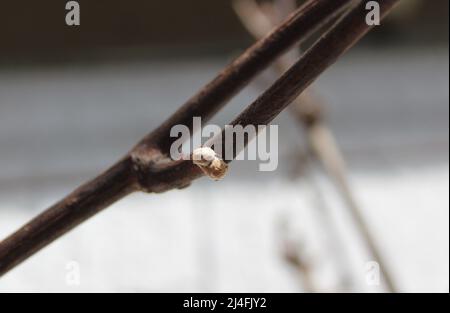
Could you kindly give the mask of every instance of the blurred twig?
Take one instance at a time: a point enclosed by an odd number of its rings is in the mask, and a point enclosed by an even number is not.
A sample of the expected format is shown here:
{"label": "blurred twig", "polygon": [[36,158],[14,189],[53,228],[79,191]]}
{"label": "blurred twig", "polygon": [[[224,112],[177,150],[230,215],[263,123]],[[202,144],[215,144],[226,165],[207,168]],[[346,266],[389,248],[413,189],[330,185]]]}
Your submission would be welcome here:
{"label": "blurred twig", "polygon": [[[386,265],[363,217],[352,190],[348,181],[348,176],[344,159],[332,132],[325,124],[322,114],[322,106],[319,100],[309,88],[297,98],[293,102],[290,108],[306,130],[309,145],[313,153],[320,161],[341,195],[349,210],[357,226],[359,231],[375,261],[379,263],[387,288],[391,292],[395,293],[396,289],[391,276],[386,269]],[[233,6],[242,23],[254,37],[260,38],[269,32],[279,20],[292,11],[295,6],[295,0],[274,0],[273,6],[265,2],[263,8],[255,0],[234,0]],[[278,71],[282,73],[288,69],[290,63],[300,56],[299,49],[294,49],[278,59],[276,65]]]}
{"label": "blurred twig", "polygon": [[293,241],[289,241],[288,239],[284,239],[283,246],[283,250],[284,256],[287,262],[295,268],[297,272],[301,274],[301,280],[303,288],[305,292],[320,292],[319,288],[315,283],[313,276],[313,267],[312,263],[305,254],[306,254],[301,243]]}
{"label": "blurred twig", "polygon": [[[36,252],[98,212],[134,191],[163,192],[173,189],[186,187],[195,179],[204,175],[199,167],[187,160],[175,161],[169,157],[169,151],[174,139],[170,137],[170,130],[174,125],[183,124],[192,129],[192,117],[199,116],[206,120],[213,116],[232,96],[244,86],[260,71],[266,67],[281,53],[301,38],[307,35],[343,5],[347,4],[349,0],[310,0],[293,14],[275,30],[248,50],[159,127],[140,142],[117,163],[104,173],[77,189],[71,194],[47,210],[0,243],[0,275],[4,274]],[[306,52],[302,58],[233,121],[230,125],[267,125],[324,71],[371,29],[365,22],[365,2],[354,8]],[[398,0],[380,0],[383,16],[389,11]]]}

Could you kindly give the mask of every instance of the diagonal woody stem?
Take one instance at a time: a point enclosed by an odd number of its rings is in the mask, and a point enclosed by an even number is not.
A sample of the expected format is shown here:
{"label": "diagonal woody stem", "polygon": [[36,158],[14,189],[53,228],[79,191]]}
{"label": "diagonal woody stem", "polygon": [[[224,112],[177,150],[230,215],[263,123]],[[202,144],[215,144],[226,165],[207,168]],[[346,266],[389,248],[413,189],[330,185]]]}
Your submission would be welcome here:
{"label": "diagonal woody stem", "polygon": [[[243,127],[250,125],[257,127],[259,125],[267,125],[283,110],[290,104],[324,71],[366,34],[373,26],[368,25],[365,20],[366,12],[366,1],[361,1],[344,16],[337,21],[330,31],[324,34],[313,46],[309,48],[295,64],[287,71],[267,90],[254,102],[250,105],[234,120],[230,124],[233,126],[240,125]],[[383,18],[399,0],[384,0],[380,2],[380,13]],[[210,141],[210,145],[219,141],[223,143],[222,152],[230,148],[225,146],[225,134],[224,130],[218,139]],[[237,155],[240,151],[236,150],[233,155]]]}
{"label": "diagonal woody stem", "polygon": [[192,116],[200,116],[205,123],[226,104],[229,100],[246,86],[254,77],[265,69],[280,56],[296,43],[305,39],[325,23],[344,7],[350,4],[353,0],[309,0],[305,4],[295,11],[281,24],[271,32],[248,49],[221,72],[209,83],[175,112],[170,118],[141,141],[141,145],[156,147],[164,153],[168,152],[172,143],[176,139],[169,137],[171,127],[179,124],[188,126],[192,131]]}
{"label": "diagonal woody stem", "polygon": [[[177,188],[186,187],[191,181],[202,176],[201,169],[189,161],[171,161],[160,148],[166,146],[170,141],[167,131],[172,122],[179,123],[186,122],[196,114],[209,118],[221,105],[212,104],[213,109],[206,103],[200,101],[201,105],[185,106],[153,133],[148,136],[120,161],[103,174],[84,185],[31,221],[26,225],[0,243],[0,276],[4,274],[54,240],[103,209],[133,191],[162,192]],[[233,124],[250,125],[268,124],[278,114],[316,78],[341,55],[358,41],[371,27],[365,23],[365,0],[355,8],[331,30],[324,36],[287,72],[259,98],[240,114]],[[398,0],[380,0],[383,16],[387,13]],[[315,7],[325,4],[334,7],[336,2],[345,3],[349,1],[339,0],[328,1],[322,0],[307,2]],[[290,36],[294,36],[299,30],[291,30]],[[227,85],[223,86],[209,88],[227,89]],[[228,92],[223,97],[228,99]],[[302,17],[311,19],[306,15]],[[276,29],[272,35],[277,33]]]}

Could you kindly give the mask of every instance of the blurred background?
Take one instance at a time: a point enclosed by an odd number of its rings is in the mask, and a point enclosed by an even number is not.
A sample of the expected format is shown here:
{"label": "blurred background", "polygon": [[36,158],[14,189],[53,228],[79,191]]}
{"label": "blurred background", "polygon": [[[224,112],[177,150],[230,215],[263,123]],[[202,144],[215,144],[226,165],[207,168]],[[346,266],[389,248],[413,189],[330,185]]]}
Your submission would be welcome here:
{"label": "blurred background", "polygon": [[[0,238],[6,236],[82,183],[105,169],[131,148],[140,138],[158,125],[254,41],[239,21],[229,1],[156,1],[80,0],[81,26],[71,27],[65,25],[65,0],[5,1],[0,6]],[[339,193],[316,161],[308,157],[303,130],[285,111],[273,123],[279,125],[279,166],[276,172],[259,172],[255,161],[233,161],[227,178],[217,183],[202,178],[189,188],[156,195],[135,194],[115,204],[54,243],[0,279],[0,291],[127,292],[267,292],[338,291],[383,292],[387,287],[367,278],[373,273],[373,260]],[[347,162],[351,186],[369,228],[399,291],[448,292],[449,288],[449,113],[448,0],[404,0],[391,16],[319,78],[313,86],[325,106],[327,122],[336,137]],[[212,122],[224,125],[260,94],[276,76],[268,70],[234,99]],[[70,279],[75,270],[79,279],[76,283]]]}

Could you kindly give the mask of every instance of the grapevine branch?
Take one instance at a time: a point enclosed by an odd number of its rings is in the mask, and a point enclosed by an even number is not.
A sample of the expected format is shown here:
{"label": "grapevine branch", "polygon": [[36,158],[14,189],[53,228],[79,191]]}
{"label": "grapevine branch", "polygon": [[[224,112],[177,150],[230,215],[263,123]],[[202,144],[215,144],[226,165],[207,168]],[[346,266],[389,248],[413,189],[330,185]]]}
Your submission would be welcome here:
{"label": "grapevine branch", "polygon": [[[173,125],[180,124],[192,127],[192,117],[199,116],[206,120],[213,116],[230,98],[247,84],[259,72],[265,68],[292,45],[311,33],[338,10],[353,1],[345,0],[310,0],[296,11],[283,23],[266,37],[259,41],[229,66],[158,128],[147,136],[119,161],[105,172],[77,189],[65,198],[39,215],[0,243],[0,275],[4,274],[41,249],[98,212],[134,191],[163,192],[173,189],[187,187],[193,180],[203,176],[202,170],[190,160],[173,161],[168,155],[171,143],[170,130]],[[354,7],[304,54],[297,63],[293,66],[265,92],[242,112],[231,124],[236,125],[267,125],[314,80],[372,28],[365,21],[365,0]],[[379,0],[383,17],[391,9],[398,0]]]}

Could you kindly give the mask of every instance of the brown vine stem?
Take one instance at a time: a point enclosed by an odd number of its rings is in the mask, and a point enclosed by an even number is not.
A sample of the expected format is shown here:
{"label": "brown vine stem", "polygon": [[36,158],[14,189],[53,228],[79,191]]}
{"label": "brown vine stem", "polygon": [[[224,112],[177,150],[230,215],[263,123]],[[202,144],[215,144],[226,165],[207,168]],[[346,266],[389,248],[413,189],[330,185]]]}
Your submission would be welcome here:
{"label": "brown vine stem", "polygon": [[[235,73],[237,63],[233,63],[195,97],[185,105],[155,131],[146,137],[121,160],[104,173],[79,188],[67,197],[48,209],[0,243],[0,275],[4,274],[39,250],[96,213],[133,191],[160,192],[188,186],[193,180],[202,176],[202,171],[189,160],[173,161],[167,155],[167,149],[171,140],[169,133],[171,126],[177,124],[190,125],[193,116],[201,116],[206,119],[212,116],[232,95],[253,77],[246,71]],[[358,41],[371,27],[365,23],[365,4],[363,1],[307,51],[303,57],[270,88],[240,114],[232,124],[251,125],[266,125],[277,115],[315,79],[341,55]],[[287,42],[296,42],[292,37],[301,38],[297,33],[305,34],[334,12],[349,1],[341,0],[311,0],[288,18],[286,22],[264,39],[255,45],[263,50],[256,54],[246,52],[242,58],[251,64],[250,68],[262,69],[277,57],[277,53],[269,52],[273,49],[280,51],[290,46]],[[382,14],[385,15],[398,0],[380,0]],[[241,82],[237,88],[233,82],[236,78]],[[233,77],[223,82],[224,77]],[[259,60],[255,65],[254,57]],[[248,76],[243,80],[240,75]],[[261,66],[258,62],[263,62],[265,66]],[[280,37],[280,32],[286,35]],[[218,91],[211,93],[210,89]],[[253,75],[258,71],[252,70]]]}
{"label": "brown vine stem", "polygon": [[[371,256],[379,265],[387,290],[392,293],[397,291],[392,277],[387,269],[387,264],[377,246],[354,195],[348,179],[348,174],[346,163],[333,133],[327,126],[323,118],[322,106],[313,91],[309,88],[293,101],[290,108],[299,121],[304,126],[313,155],[320,161],[325,171],[334,183],[349,211]],[[257,39],[262,37],[270,31],[278,20],[295,8],[295,0],[275,0],[274,4],[265,3],[265,7],[261,7],[255,0],[237,0],[233,2],[235,11],[248,31]],[[282,73],[286,71],[291,63],[299,56],[299,49],[295,49],[279,58],[275,64],[278,71]]]}
{"label": "brown vine stem", "polygon": [[203,122],[207,121],[222,108],[225,103],[241,90],[258,74],[296,43],[306,39],[338,12],[350,4],[353,0],[309,0],[305,4],[295,11],[282,23],[257,42],[229,65],[209,83],[181,107],[166,121],[141,141],[140,145],[155,146],[161,151],[168,152],[171,145],[176,139],[169,136],[171,127],[178,124],[187,125],[192,131],[192,116],[201,117]]}

